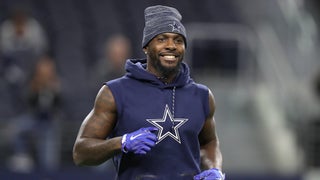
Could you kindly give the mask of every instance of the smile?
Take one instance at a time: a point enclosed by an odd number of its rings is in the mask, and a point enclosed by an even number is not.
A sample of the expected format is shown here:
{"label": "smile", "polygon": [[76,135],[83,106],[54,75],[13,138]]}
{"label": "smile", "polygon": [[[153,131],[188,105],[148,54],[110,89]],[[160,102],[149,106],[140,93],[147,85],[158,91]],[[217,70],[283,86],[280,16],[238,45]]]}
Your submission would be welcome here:
{"label": "smile", "polygon": [[177,58],[173,55],[167,55],[163,56],[165,60],[175,60]]}

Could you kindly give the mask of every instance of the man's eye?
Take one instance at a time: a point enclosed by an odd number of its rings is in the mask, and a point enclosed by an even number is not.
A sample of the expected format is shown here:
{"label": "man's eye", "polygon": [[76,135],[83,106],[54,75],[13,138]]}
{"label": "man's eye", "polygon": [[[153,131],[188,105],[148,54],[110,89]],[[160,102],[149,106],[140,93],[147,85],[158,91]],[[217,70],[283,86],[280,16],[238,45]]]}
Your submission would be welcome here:
{"label": "man's eye", "polygon": [[181,39],[176,39],[176,41],[175,39],[176,43],[181,44],[185,42]]}

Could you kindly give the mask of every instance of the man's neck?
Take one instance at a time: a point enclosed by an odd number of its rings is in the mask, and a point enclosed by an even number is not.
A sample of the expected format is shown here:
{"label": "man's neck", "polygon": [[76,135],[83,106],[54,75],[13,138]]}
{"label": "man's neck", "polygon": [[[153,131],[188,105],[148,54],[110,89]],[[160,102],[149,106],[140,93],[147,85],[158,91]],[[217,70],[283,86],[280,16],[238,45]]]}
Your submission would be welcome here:
{"label": "man's neck", "polygon": [[168,75],[164,75],[157,72],[154,72],[147,69],[147,71],[154,75],[161,81],[166,84],[169,84],[173,82],[177,74],[177,73],[172,74]]}
{"label": "man's neck", "polygon": [[168,73],[162,72],[153,67],[149,64],[147,64],[146,71],[147,71],[155,76],[161,81],[166,84],[169,84],[173,82],[178,73],[178,72],[175,71],[167,72]]}

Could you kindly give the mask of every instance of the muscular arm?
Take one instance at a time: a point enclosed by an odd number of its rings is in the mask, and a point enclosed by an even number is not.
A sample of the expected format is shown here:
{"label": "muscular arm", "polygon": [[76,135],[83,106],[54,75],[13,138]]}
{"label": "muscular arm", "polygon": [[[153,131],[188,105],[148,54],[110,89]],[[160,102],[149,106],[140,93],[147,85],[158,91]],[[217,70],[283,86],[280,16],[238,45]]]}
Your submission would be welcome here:
{"label": "muscular arm", "polygon": [[116,122],[116,106],[115,101],[112,94],[110,90],[107,86],[103,86],[97,95],[93,109],[91,111],[84,120],[81,126],[73,148],[73,157],[75,164],[80,165],[97,165],[102,163],[110,158],[114,155],[121,152],[121,137],[110,138],[106,140],[107,137],[111,132]]}
{"label": "muscular arm", "polygon": [[215,106],[214,99],[212,94],[210,90],[209,92],[209,105],[210,111],[209,115],[206,120],[202,130],[199,135],[200,148],[201,158],[201,167],[203,170],[213,168],[217,168],[221,170],[222,170],[222,156],[219,145],[219,140],[217,134],[216,135],[215,124],[214,116]]}

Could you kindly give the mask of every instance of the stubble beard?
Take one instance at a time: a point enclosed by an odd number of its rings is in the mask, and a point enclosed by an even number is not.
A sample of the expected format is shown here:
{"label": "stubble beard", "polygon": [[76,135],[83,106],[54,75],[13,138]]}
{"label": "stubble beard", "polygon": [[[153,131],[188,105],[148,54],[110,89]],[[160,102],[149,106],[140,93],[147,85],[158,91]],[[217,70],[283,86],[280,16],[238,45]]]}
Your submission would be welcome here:
{"label": "stubble beard", "polygon": [[163,78],[168,78],[173,75],[175,75],[179,72],[182,61],[182,59],[180,59],[175,67],[166,67],[162,65],[160,60],[159,57],[155,56],[150,56],[151,62],[152,65],[159,74],[160,77]]}

